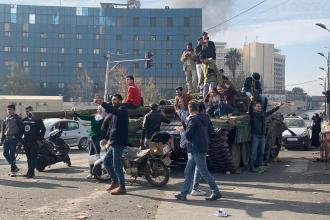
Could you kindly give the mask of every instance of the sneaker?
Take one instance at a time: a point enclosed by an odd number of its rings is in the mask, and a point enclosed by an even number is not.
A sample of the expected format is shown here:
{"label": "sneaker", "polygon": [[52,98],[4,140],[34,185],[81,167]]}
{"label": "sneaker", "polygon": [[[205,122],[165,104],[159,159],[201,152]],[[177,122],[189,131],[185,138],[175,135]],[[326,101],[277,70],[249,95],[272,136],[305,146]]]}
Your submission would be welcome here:
{"label": "sneaker", "polygon": [[11,172],[7,174],[11,177],[16,177],[16,173],[15,172]]}
{"label": "sneaker", "polygon": [[176,199],[182,201],[187,201],[187,199],[185,195],[184,197],[181,193],[176,195],[175,194]]}
{"label": "sneaker", "polygon": [[111,191],[119,187],[119,184],[117,183],[113,183],[105,190],[110,191]]}
{"label": "sneaker", "polygon": [[116,188],[111,191],[111,195],[121,195],[126,194],[126,189],[121,187],[118,187]]}
{"label": "sneaker", "polygon": [[215,201],[221,198],[223,196],[220,194],[213,194],[209,197],[205,198],[205,200],[210,201]]}
{"label": "sneaker", "polygon": [[18,171],[21,170],[17,167],[14,169],[10,171],[14,173],[20,172]]}
{"label": "sneaker", "polygon": [[24,177],[29,178],[34,178],[35,176],[35,174],[33,173],[26,173],[24,176]]}
{"label": "sneaker", "polygon": [[251,171],[249,172],[256,173],[259,171],[255,168],[253,167],[249,169]]}
{"label": "sneaker", "polygon": [[91,174],[88,174],[86,177],[86,179],[93,179],[95,177]]}
{"label": "sneaker", "polygon": [[191,193],[189,193],[193,196],[202,196],[206,195],[206,192],[199,189],[193,189]]}

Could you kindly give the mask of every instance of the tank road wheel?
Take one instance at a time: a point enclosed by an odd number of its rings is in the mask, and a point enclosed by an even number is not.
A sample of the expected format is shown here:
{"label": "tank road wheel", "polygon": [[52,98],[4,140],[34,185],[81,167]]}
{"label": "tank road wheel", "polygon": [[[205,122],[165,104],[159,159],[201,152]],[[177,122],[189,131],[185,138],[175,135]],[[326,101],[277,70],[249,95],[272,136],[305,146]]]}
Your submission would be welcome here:
{"label": "tank road wheel", "polygon": [[250,151],[249,142],[244,142],[246,143],[241,143],[240,146],[240,152],[241,158],[240,165],[243,166],[247,166],[249,161]]}
{"label": "tank road wheel", "polygon": [[240,163],[240,147],[238,144],[234,143],[235,139],[236,131],[235,129],[228,126],[220,129],[217,129],[214,134],[210,135],[210,144],[208,152],[208,167],[215,171],[225,171],[223,172],[229,171],[235,173]]}

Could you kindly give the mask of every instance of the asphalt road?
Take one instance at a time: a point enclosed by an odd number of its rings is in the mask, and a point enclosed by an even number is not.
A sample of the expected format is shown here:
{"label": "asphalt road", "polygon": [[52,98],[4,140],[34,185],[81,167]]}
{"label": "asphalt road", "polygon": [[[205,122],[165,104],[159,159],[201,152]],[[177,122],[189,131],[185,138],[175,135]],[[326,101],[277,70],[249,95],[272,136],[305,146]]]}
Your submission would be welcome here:
{"label": "asphalt road", "polygon": [[[89,219],[122,219],[126,220],[135,219],[187,219],[191,220],[204,219],[219,219],[213,215],[220,208],[225,208],[229,215],[228,219],[314,219],[329,219],[330,213],[330,164],[312,162],[313,158],[317,156],[317,151],[282,151],[280,154],[284,161],[273,165],[264,174],[252,174],[243,169],[241,174],[226,175],[217,173],[215,177],[223,193],[223,199],[215,202],[206,202],[203,197],[188,197],[188,202],[181,202],[174,199],[174,195],[179,190],[183,180],[183,169],[171,169],[171,180],[165,188],[153,188],[143,179],[133,184],[128,186],[128,194],[121,196],[112,196],[105,191],[106,183],[100,183],[95,180],[86,180],[87,170],[87,153],[72,149],[72,167],[68,167],[63,163],[57,164],[40,173],[36,173],[37,177],[33,179],[26,179],[22,176],[12,177],[8,176],[9,167],[1,155],[0,162],[0,219],[77,219],[85,217]],[[26,161],[23,155],[18,163],[23,175],[26,170]],[[201,184],[204,190],[208,189],[207,185]],[[131,180],[127,177],[127,181]]]}

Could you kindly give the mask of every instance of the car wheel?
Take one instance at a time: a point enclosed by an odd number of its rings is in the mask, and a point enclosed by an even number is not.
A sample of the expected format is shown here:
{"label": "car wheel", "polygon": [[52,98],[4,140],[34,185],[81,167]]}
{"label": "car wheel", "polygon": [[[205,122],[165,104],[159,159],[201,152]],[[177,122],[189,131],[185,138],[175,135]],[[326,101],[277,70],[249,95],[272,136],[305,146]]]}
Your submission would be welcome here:
{"label": "car wheel", "polygon": [[84,137],[80,139],[78,146],[79,150],[87,150],[88,144],[88,139],[85,137]]}

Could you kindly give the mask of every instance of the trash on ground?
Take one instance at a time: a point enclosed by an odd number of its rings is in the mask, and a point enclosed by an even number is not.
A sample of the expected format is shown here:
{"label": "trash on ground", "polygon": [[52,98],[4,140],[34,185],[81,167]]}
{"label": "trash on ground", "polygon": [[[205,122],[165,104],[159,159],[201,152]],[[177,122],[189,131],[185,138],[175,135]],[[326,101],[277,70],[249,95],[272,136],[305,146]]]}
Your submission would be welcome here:
{"label": "trash on ground", "polygon": [[226,210],[222,208],[220,208],[215,214],[215,216],[220,217],[228,217],[228,214]]}
{"label": "trash on ground", "polygon": [[85,215],[78,215],[80,216],[76,216],[75,219],[82,220],[86,219],[89,217]]}

